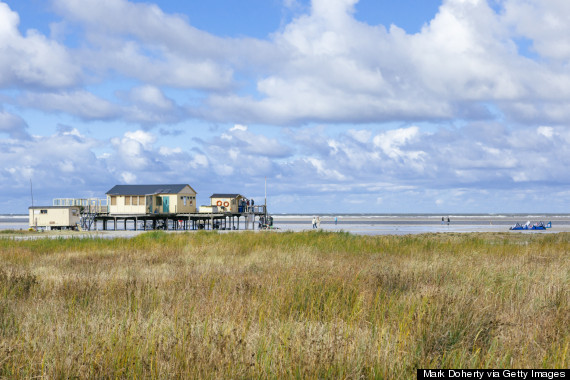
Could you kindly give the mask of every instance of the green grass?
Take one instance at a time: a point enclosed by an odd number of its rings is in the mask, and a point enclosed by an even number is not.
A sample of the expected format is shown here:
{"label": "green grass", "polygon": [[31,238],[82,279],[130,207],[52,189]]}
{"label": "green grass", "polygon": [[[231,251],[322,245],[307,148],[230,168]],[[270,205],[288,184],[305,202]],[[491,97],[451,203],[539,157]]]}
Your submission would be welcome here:
{"label": "green grass", "polygon": [[177,234],[149,232],[130,239],[73,238],[20,241],[0,238],[0,377],[13,378],[170,378],[415,378],[415,368],[568,368],[570,339],[570,234],[439,234],[396,236],[356,236],[345,233],[306,232],[298,233],[220,233],[200,232]]}

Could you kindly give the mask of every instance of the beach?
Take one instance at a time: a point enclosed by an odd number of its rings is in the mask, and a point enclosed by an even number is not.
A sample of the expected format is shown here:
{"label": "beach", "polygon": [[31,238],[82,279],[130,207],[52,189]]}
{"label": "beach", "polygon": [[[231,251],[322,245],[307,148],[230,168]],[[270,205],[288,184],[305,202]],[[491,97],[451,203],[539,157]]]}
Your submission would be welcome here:
{"label": "beach", "polygon": [[[431,233],[503,232],[522,233],[547,233],[570,232],[570,214],[507,214],[495,215],[491,214],[463,215],[449,215],[450,223],[446,223],[448,215],[443,216],[432,214],[400,214],[384,215],[362,214],[317,214],[313,215],[289,214],[273,215],[274,231],[304,231],[311,230],[313,217],[321,217],[320,229],[326,231],[341,231],[361,235],[397,235]],[[28,220],[26,215],[2,215],[0,219],[0,230],[28,230]],[[517,223],[525,224],[528,220],[532,223],[541,221],[546,223],[552,221],[552,228],[545,230],[512,231],[508,229]],[[144,231],[134,231],[134,226],[131,221],[127,226],[127,231],[122,230],[114,231],[96,231],[102,236],[125,237],[135,236]],[[242,219],[239,231],[246,230]],[[338,221],[335,225],[335,216]],[[445,220],[442,225],[442,216]],[[247,227],[251,230],[251,224]],[[254,230],[257,231],[257,223]],[[66,232],[62,231],[62,235]]]}
{"label": "beach", "polygon": [[[536,233],[545,232],[549,233],[564,232],[570,232],[570,215],[562,214],[519,214],[497,215],[482,214],[478,215],[449,215],[450,223],[447,223],[447,215],[443,216],[444,220],[442,225],[442,216],[438,215],[414,214],[380,215],[325,215],[321,216],[317,215],[274,215],[274,226],[282,230],[298,231],[311,230],[313,217],[319,216],[321,220],[320,229],[330,231],[343,231],[363,235],[394,235],[432,233],[459,232],[503,232],[510,231],[509,228],[517,223],[525,224],[528,220],[532,223],[541,221],[546,222],[552,222],[552,227],[546,230],[524,231],[511,231],[513,232]],[[338,221],[335,225],[335,216]]]}

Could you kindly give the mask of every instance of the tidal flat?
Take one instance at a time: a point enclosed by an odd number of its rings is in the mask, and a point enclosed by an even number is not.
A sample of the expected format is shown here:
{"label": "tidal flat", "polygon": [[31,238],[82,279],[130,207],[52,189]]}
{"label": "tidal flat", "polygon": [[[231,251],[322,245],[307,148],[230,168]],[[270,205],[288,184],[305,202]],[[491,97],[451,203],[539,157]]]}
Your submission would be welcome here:
{"label": "tidal flat", "polygon": [[67,238],[28,240],[0,239],[0,378],[354,378],[416,378],[416,368],[570,368],[570,233],[540,234],[478,233],[360,236],[342,232],[221,233],[201,232],[171,234],[153,231],[130,238]]}

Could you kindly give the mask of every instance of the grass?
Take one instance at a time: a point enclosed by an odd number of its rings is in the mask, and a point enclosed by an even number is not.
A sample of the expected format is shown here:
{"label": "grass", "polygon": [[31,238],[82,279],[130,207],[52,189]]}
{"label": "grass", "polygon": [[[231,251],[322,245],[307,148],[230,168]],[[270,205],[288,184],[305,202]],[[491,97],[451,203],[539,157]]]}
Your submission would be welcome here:
{"label": "grass", "polygon": [[570,234],[438,234],[399,236],[356,236],[345,233],[306,232],[302,233],[220,233],[204,232],[176,234],[148,232],[131,239],[41,239],[26,241],[0,238],[0,377],[95,378],[415,378],[415,368],[568,368],[570,341]]}

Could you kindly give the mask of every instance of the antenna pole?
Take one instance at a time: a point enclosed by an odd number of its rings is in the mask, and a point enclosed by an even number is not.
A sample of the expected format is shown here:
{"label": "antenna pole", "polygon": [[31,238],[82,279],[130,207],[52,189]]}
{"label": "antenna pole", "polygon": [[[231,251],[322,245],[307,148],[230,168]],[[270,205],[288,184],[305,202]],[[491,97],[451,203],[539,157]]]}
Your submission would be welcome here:
{"label": "antenna pole", "polygon": [[265,175],[265,208],[265,219],[266,219],[265,223],[267,223],[267,178]]}
{"label": "antenna pole", "polygon": [[32,207],[33,209],[34,205],[33,192],[32,180],[30,177],[30,189],[31,193]]}

